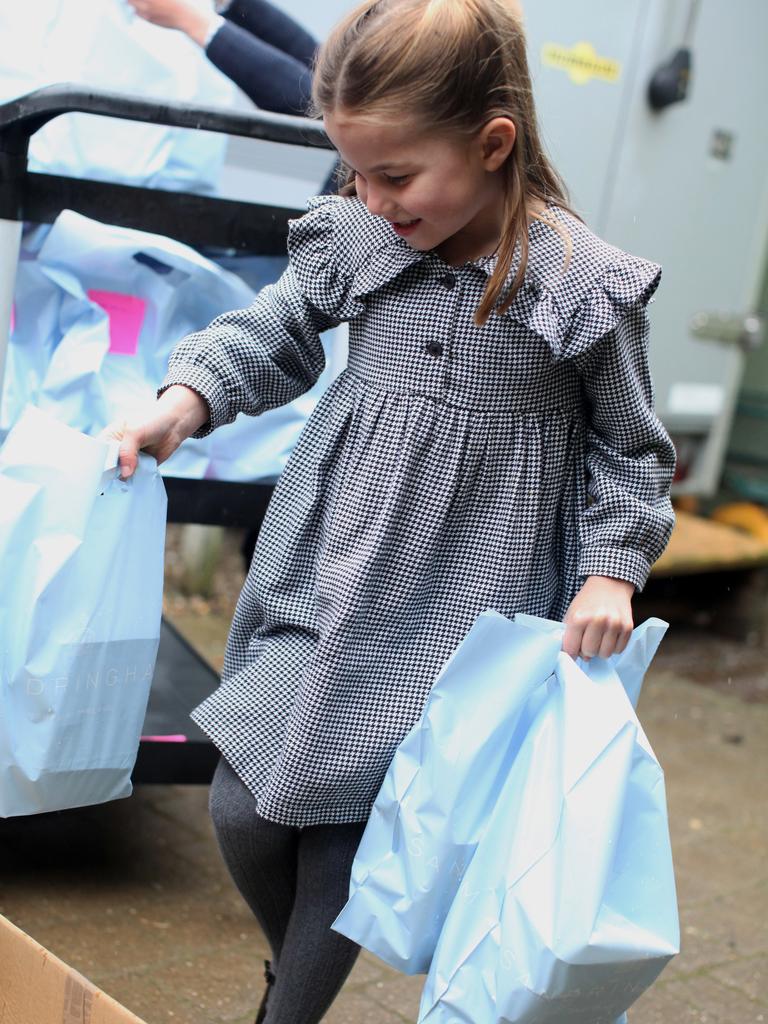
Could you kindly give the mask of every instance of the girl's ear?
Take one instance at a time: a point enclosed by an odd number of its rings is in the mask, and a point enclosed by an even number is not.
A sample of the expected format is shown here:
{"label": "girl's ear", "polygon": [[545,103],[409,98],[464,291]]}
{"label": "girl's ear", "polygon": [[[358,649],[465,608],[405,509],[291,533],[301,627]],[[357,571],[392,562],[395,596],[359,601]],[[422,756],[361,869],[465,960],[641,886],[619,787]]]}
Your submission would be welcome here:
{"label": "girl's ear", "polygon": [[500,116],[494,118],[485,125],[481,131],[479,139],[483,166],[488,171],[496,171],[501,167],[510,155],[514,147],[516,136],[516,128],[514,123],[510,118]]}

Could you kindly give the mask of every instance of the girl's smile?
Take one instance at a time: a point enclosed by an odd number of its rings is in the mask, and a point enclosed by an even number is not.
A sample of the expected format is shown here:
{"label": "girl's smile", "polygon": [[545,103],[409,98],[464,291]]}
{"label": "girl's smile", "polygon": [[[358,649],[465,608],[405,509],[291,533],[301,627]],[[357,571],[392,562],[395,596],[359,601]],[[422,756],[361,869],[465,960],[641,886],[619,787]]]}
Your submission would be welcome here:
{"label": "girl's smile", "polygon": [[421,218],[417,218],[409,222],[391,222],[393,227],[397,234],[405,237],[413,233],[414,231],[421,222]]}
{"label": "girl's smile", "polygon": [[372,214],[388,219],[396,233],[420,251],[436,249],[447,262],[460,262],[492,253],[498,244],[503,224],[504,195],[500,178],[495,172],[511,150],[514,140],[514,124],[500,117],[501,133],[497,135],[487,127],[470,139],[423,133],[407,122],[401,124],[367,119],[341,110],[334,110],[325,116],[326,131],[344,160],[355,172],[357,194]]}

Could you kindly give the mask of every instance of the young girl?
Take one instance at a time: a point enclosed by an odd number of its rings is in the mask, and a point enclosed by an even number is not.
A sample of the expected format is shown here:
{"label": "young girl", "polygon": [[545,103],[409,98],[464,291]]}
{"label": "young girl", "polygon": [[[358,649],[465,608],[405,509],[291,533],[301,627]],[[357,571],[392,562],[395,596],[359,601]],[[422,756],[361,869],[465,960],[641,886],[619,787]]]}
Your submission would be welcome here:
{"label": "young girl", "polygon": [[203,436],[243,411],[253,416],[307,391],[324,367],[319,332],[349,320],[349,366],[324,395],[307,425],[273,496],[232,624],[221,685],[192,715],[223,753],[211,790],[211,811],[223,856],[270,942],[268,1024],[310,1024],[320,1020],[351,970],[359,948],[328,927],[347,900],[351,864],[368,815],[396,747],[420,716],[431,684],[476,617],[485,608],[565,620],[565,652],[592,658],[623,650],[632,628],[631,598],[666,545],[674,521],[668,491],[675,459],[671,441],[653,411],[646,306],[659,282],[661,268],[600,241],[568,207],[565,191],[539,143],[521,26],[504,0],[365,0],[336,28],[319,55],[314,84],[315,104],[350,173],[342,194],[311,199],[308,214],[290,224],[288,270],[247,309],[226,314],[176,346],[155,415],[122,431],[122,472],[132,473],[139,447],[164,460],[188,436]]}

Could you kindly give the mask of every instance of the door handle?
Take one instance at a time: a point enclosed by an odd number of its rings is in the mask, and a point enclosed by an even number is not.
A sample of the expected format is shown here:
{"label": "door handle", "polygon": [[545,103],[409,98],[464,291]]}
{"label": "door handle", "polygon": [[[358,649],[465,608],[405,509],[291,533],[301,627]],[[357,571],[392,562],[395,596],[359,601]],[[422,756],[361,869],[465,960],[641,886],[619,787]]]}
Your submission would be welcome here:
{"label": "door handle", "polygon": [[712,340],[738,346],[745,352],[752,351],[760,347],[764,340],[765,321],[758,313],[742,314],[723,314],[700,311],[693,315],[690,324],[691,335],[702,340]]}

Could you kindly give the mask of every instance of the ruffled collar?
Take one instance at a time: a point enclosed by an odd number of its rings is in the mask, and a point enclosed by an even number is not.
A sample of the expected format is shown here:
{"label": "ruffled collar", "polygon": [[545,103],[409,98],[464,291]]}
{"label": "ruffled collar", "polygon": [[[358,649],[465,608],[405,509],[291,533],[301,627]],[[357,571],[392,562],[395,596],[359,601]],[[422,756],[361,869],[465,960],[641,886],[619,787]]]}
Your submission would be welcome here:
{"label": "ruffled collar", "polygon": [[430,255],[429,251],[425,252],[414,249],[395,233],[387,221],[382,218],[375,218],[381,221],[381,240],[378,246],[366,254],[365,262],[355,271],[352,281],[351,294],[357,298],[373,292],[389,283],[410,267],[422,262]]}
{"label": "ruffled collar", "polygon": [[[414,249],[402,238],[396,234],[389,223],[382,217],[372,217],[377,224],[377,246],[366,254],[366,261],[354,272],[351,292],[354,297],[361,297],[377,290],[392,281],[407,269],[420,263],[431,262],[447,270],[460,271],[470,267],[478,269],[489,279],[494,272],[498,261],[497,255],[486,256],[457,265],[447,264],[434,249],[423,251]],[[544,289],[535,268],[536,260],[537,241],[542,232],[552,231],[552,227],[535,218],[529,228],[529,259],[523,282],[513,302],[504,315],[528,325]],[[520,259],[520,247],[519,242],[507,277],[507,285],[511,285],[518,268]],[[551,215],[557,217],[557,208],[550,204]]]}
{"label": "ruffled collar", "polygon": [[[650,302],[660,280],[661,268],[656,264],[613,247],[595,235],[580,221],[556,205],[548,204],[549,217],[570,235],[574,247],[566,269],[566,246],[561,234],[550,224],[538,219],[532,220],[529,230],[529,255],[523,281],[511,304],[502,316],[523,325],[548,345],[556,362],[581,354],[616,326],[634,304]],[[471,266],[490,278],[497,264],[496,255],[484,257],[456,266],[449,265],[432,250],[424,252],[414,249],[396,234],[384,218],[374,217],[376,238],[363,263],[353,274],[351,294],[357,298],[370,293],[386,284],[411,267],[428,260],[448,270],[461,271]],[[507,276],[507,286],[511,285],[520,263],[519,242]]]}

